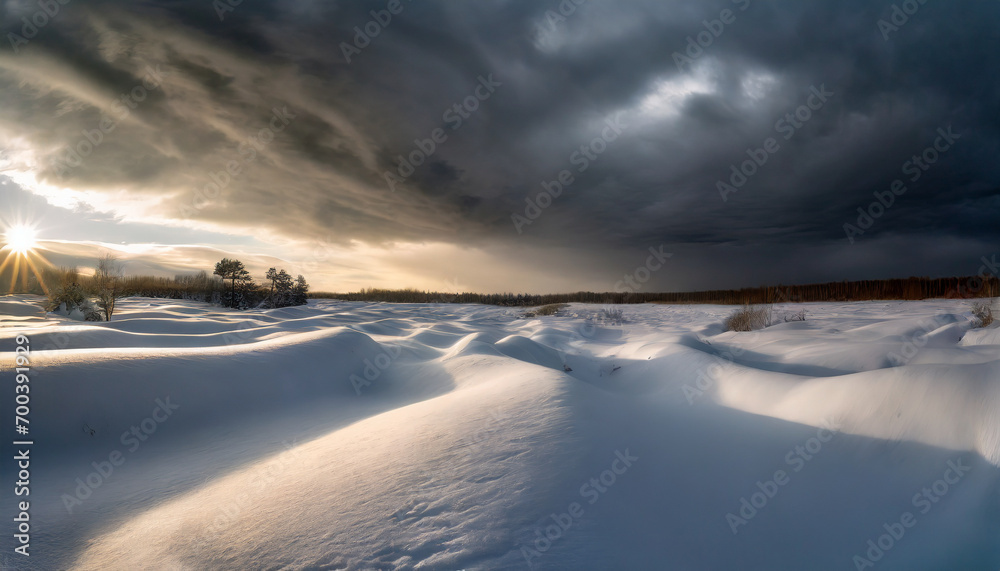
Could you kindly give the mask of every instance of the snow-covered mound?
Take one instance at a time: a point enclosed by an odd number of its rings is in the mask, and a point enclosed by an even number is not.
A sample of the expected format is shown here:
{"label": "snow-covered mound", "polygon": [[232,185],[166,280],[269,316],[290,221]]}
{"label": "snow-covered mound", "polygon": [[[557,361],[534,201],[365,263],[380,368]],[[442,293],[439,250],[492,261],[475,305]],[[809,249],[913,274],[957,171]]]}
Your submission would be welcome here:
{"label": "snow-covered mound", "polygon": [[558,316],[523,319],[510,309],[464,305],[399,305],[312,301],[305,307],[239,313],[193,302],[126,299],[111,323],[83,323],[40,311],[31,296],[0,297],[0,341],[4,395],[0,425],[14,426],[13,352],[19,333],[30,338],[31,498],[13,496],[15,472],[5,443],[3,514],[17,514],[16,503],[30,498],[30,558],[14,553],[19,543],[9,531],[1,541],[3,569],[567,569],[747,570],[804,569],[993,570],[1000,567],[1000,328],[972,330],[968,307],[959,301],[802,304],[808,318],[749,333],[723,332],[720,324],[732,307],[693,305],[625,306],[625,322],[601,322],[596,306],[572,305]]}

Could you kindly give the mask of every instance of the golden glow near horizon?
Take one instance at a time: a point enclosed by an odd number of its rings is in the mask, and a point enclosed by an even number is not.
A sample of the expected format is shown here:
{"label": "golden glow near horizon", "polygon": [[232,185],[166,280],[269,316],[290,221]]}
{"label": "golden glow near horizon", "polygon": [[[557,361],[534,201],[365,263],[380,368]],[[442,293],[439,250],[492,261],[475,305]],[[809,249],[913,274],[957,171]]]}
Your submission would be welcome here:
{"label": "golden glow near horizon", "polygon": [[11,267],[11,279],[8,291],[13,292],[20,274],[22,289],[27,289],[29,272],[34,275],[43,291],[47,294],[48,288],[36,263],[44,266],[51,267],[50,263],[38,252],[39,248],[36,229],[31,225],[26,224],[15,224],[7,227],[4,233],[4,246],[0,248],[0,252],[7,250],[7,254],[0,266],[0,274],[9,266]]}

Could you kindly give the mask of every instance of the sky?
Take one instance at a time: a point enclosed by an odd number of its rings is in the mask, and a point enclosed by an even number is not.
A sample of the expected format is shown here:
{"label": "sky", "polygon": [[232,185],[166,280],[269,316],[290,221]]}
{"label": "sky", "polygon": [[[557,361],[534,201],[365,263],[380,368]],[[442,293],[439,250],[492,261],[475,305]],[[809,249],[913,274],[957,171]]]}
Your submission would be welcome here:
{"label": "sky", "polygon": [[0,225],[33,224],[50,262],[87,268],[100,253],[116,252],[130,273],[172,275],[211,269],[221,257],[238,257],[259,277],[274,264],[305,275],[314,289],[339,292],[376,287],[488,292],[669,291],[894,277],[971,275],[1000,248],[1000,148],[1000,2],[968,1],[561,0],[419,1],[5,0],[0,9]]}

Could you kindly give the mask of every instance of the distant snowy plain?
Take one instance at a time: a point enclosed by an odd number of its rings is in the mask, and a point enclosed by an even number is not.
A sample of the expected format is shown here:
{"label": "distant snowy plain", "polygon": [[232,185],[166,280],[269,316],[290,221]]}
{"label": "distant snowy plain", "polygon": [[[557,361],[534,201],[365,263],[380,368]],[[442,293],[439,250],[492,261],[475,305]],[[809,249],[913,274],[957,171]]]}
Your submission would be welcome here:
{"label": "distant snowy plain", "polygon": [[748,333],[724,332],[721,323],[733,307],[700,305],[623,305],[625,321],[602,319],[599,306],[572,304],[558,316],[522,319],[518,310],[472,305],[400,305],[314,300],[304,307],[239,313],[199,303],[137,298],[123,300],[112,323],[84,323],[41,312],[32,296],[0,296],[4,445],[3,514],[16,514],[8,430],[13,424],[13,353],[19,333],[31,339],[31,557],[15,555],[9,520],[0,543],[3,569],[305,569],[773,570],[1000,570],[1000,328],[974,329],[964,301],[816,303],[776,307],[778,315],[806,309],[807,319]]}

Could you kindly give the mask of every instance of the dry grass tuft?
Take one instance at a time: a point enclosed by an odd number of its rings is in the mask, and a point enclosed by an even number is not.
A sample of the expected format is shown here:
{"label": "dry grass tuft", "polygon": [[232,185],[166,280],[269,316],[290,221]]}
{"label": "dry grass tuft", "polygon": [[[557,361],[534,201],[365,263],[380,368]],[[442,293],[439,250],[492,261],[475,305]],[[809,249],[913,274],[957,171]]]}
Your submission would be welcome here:
{"label": "dry grass tuft", "polygon": [[991,325],[994,321],[993,310],[993,299],[985,299],[973,302],[971,308],[972,313],[978,320],[974,326],[978,328],[987,327]]}
{"label": "dry grass tuft", "polygon": [[604,323],[615,325],[620,325],[626,322],[626,320],[623,309],[618,307],[603,307],[600,313],[600,321]]}
{"label": "dry grass tuft", "polygon": [[526,318],[541,316],[549,316],[556,315],[561,310],[568,306],[568,304],[562,303],[556,303],[552,304],[547,304],[525,312],[523,316]]}
{"label": "dry grass tuft", "polygon": [[806,321],[806,313],[804,308],[796,313],[784,315],[783,320],[787,322]]}
{"label": "dry grass tuft", "polygon": [[764,328],[772,324],[772,313],[770,305],[744,305],[743,307],[734,311],[731,315],[727,317],[724,323],[726,330],[746,332]]}

